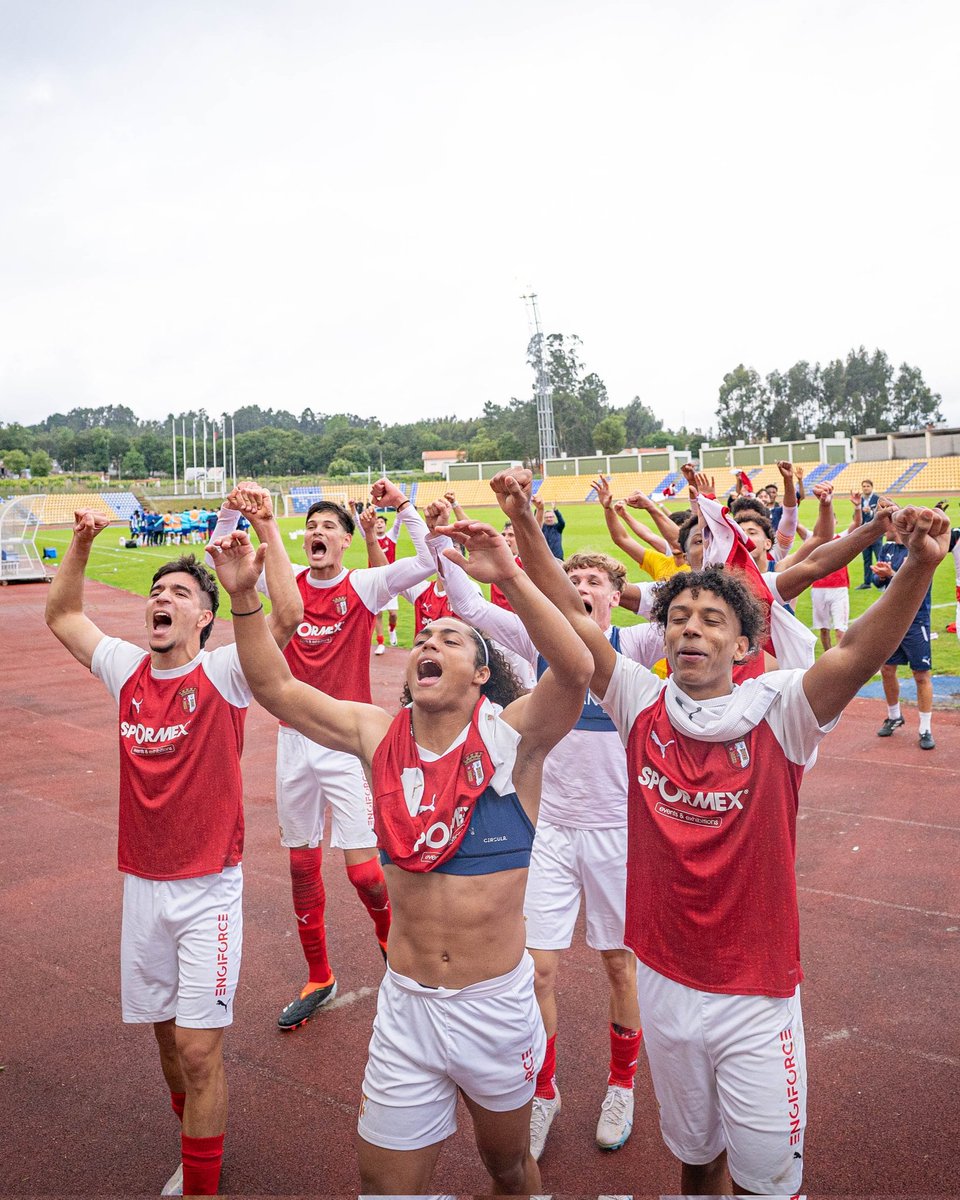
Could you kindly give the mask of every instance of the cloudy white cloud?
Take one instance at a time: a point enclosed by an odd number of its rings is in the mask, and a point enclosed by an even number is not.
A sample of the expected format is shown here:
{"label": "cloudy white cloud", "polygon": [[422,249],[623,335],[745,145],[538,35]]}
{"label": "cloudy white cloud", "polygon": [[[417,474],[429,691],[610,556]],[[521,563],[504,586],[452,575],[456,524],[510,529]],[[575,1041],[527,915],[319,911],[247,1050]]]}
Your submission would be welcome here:
{"label": "cloudy white cloud", "polygon": [[742,360],[764,372],[802,358],[824,361],[862,343],[918,365],[960,422],[960,372],[953,351],[957,310],[954,125],[958,86],[953,60],[960,12],[951,2],[692,0],[684,4],[521,0],[461,6],[427,0],[347,6],[321,2],[49,1],[1,5],[6,33],[0,48],[0,251],[0,420],[31,420],[80,404],[126,404],[145,417],[197,406],[223,412],[245,403],[405,418],[415,414],[469,414],[530,390],[522,291],[536,288],[547,328],[581,335],[585,362],[604,377],[617,404],[638,394],[667,420],[710,425],[722,374]]}

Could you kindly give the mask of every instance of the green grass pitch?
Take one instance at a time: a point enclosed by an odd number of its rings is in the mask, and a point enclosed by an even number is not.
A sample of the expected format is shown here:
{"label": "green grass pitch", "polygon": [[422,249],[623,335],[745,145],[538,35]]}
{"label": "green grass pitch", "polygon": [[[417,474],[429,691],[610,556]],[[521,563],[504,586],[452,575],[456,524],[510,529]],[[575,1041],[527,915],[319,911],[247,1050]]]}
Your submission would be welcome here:
{"label": "green grass pitch", "polygon": [[[110,526],[97,540],[91,554],[88,577],[138,595],[148,595],[152,574],[163,561],[192,549],[202,555],[203,547],[165,547],[129,549],[122,548],[123,525]],[[955,635],[944,630],[955,614],[955,574],[953,557],[948,555],[936,572],[933,588],[932,630],[937,637],[933,647],[933,669],[935,673],[960,674],[960,643]],[[584,549],[613,553],[599,504],[564,507],[564,548],[567,555]],[[856,591],[855,585],[863,581],[860,556],[850,565],[851,587],[851,620],[860,614],[880,595],[879,591]],[[291,539],[290,534],[303,528],[302,516],[279,521],[292,562],[306,562],[301,538]],[[67,529],[40,531],[38,545],[56,548],[61,559],[71,537]],[[412,608],[401,600],[399,612],[399,637],[401,645],[411,645],[413,622]],[[344,559],[350,568],[367,565],[363,538],[357,535]],[[471,509],[470,516],[502,526],[502,514],[496,508]],[[806,500],[801,503],[800,522],[811,528],[816,516],[816,501]],[[800,620],[810,625],[811,603],[809,591],[800,597],[795,606]],[[638,581],[647,578],[634,563],[628,563],[628,578]],[[849,506],[842,497],[837,501],[838,525],[846,518]],[[636,616],[620,611],[616,623],[627,625],[637,622]],[[412,551],[405,534],[400,542],[400,554]],[[897,497],[901,506],[912,501],[906,497]],[[224,602],[221,612],[227,616],[230,606]],[[910,675],[905,667],[899,673]],[[954,519],[960,524],[960,513]]]}

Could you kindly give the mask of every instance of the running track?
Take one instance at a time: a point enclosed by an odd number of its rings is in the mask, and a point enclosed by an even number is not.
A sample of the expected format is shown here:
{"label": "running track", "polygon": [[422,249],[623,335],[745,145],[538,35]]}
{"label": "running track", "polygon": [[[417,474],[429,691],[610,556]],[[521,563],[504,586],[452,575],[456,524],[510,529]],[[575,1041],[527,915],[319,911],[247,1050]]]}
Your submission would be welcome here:
{"label": "running track", "polygon": [[[0,1054],[0,1126],[4,1133],[3,1194],[156,1194],[178,1159],[179,1143],[149,1032],[119,1022],[118,945],[121,884],[115,865],[117,767],[115,709],[106,691],[62,650],[43,625],[44,584],[0,588],[0,660],[3,678],[0,876],[1,1005],[5,1016]],[[856,700],[824,747],[802,795],[798,869],[806,983],[804,994],[810,1085],[805,1191],[820,1194],[940,1193],[957,1190],[952,1165],[960,1136],[956,989],[960,959],[960,713],[935,715],[936,752],[923,754],[915,746],[915,710],[908,708],[908,730],[883,743],[874,734],[884,711],[877,701]],[[352,1140],[358,1092],[382,966],[368,918],[358,904],[335,851],[326,864],[331,953],[342,991],[335,1007],[292,1035],[275,1030],[276,1013],[301,985],[301,956],[292,926],[286,863],[278,845],[272,791],[274,721],[254,706],[247,725],[246,939],[236,1021],[226,1040],[232,1106],[222,1187],[232,1194],[357,1194]],[[603,972],[582,944],[570,953],[561,972],[559,1070],[563,1107],[542,1160],[544,1190],[558,1194],[675,1193],[677,1170],[660,1140],[648,1074],[641,1058],[634,1137],[621,1152],[605,1156],[592,1145],[607,1054]],[[88,612],[105,631],[139,642],[143,626],[143,600],[102,585],[87,584]],[[463,1109],[461,1129],[441,1157],[433,1185],[447,1193],[471,1193],[486,1186]],[[403,651],[372,659],[377,699],[394,703]],[[231,636],[229,623],[219,622],[213,644]]]}

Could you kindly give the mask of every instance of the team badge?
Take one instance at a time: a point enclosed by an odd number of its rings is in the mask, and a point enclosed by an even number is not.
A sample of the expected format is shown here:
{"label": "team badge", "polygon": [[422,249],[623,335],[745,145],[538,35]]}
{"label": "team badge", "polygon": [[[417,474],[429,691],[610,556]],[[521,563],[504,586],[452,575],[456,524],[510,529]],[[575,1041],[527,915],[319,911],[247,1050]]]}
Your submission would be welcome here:
{"label": "team badge", "polygon": [[742,740],[726,744],[726,750],[731,766],[743,769],[748,768],[750,761],[750,756],[746,741]]}
{"label": "team badge", "polygon": [[195,713],[197,709],[197,695],[198,689],[195,687],[184,687],[178,692],[184,712],[191,714]]}
{"label": "team badge", "polygon": [[342,595],[340,596],[334,597],[332,602],[338,615],[342,617],[347,615],[348,607],[348,600],[346,595]]}
{"label": "team badge", "polygon": [[484,771],[481,752],[474,752],[464,757],[463,762],[468,783],[475,787],[481,787],[484,783]]}

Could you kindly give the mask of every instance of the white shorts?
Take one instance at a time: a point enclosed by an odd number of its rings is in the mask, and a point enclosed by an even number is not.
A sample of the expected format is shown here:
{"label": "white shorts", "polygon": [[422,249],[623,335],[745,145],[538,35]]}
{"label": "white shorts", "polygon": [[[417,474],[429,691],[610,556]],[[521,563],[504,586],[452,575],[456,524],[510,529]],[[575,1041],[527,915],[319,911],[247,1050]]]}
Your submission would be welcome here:
{"label": "white shorts", "polygon": [[297,731],[286,726],[279,726],[276,774],[276,795],[281,844],[288,848],[320,845],[323,840],[326,806],[332,809],[331,846],[344,849],[356,849],[376,846],[376,836],[373,830],[373,803],[368,783],[359,761],[355,756],[320,746]]}
{"label": "white shorts", "polygon": [[398,597],[394,597],[383,605],[383,608],[379,611],[393,612],[397,612],[399,607],[398,601]]}
{"label": "white shorts", "polygon": [[149,880],[125,873],[121,938],[121,1002],[124,1023],[157,1023],[175,1018],[178,1025],[189,1028],[221,1028],[233,1023],[232,1005],[238,981],[242,949],[242,869],[238,864],[218,874],[168,881]]}
{"label": "white shorts", "polygon": [[817,629],[834,629],[843,632],[849,627],[849,592],[847,588],[838,588],[811,588],[813,611],[812,628]]}
{"label": "white shorts", "polygon": [[554,825],[542,819],[538,822],[533,846],[524,902],[527,946],[533,949],[560,950],[570,946],[582,896],[586,904],[586,941],[595,950],[624,949],[627,836],[625,826],[600,829],[581,829]]}
{"label": "white shorts", "polygon": [[442,1141],[455,1132],[458,1088],[487,1111],[506,1112],[521,1108],[533,1098],[538,1071],[546,1051],[546,1038],[534,991],[534,965],[526,953],[510,973],[459,989],[427,988],[388,969],[381,985],[363,1085],[358,1122],[358,1134],[371,1144],[392,1150],[414,1150]]}
{"label": "white shorts", "polygon": [[707,1164],[726,1148],[730,1173],[737,1184],[751,1192],[769,1195],[797,1195],[802,1179],[807,1086],[804,1039],[799,990],[790,998],[710,993],[687,988],[640,963],[638,967],[638,996],[648,1061],[660,1112],[661,1131],[666,1145],[680,1161],[693,1165]]}

